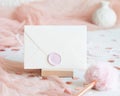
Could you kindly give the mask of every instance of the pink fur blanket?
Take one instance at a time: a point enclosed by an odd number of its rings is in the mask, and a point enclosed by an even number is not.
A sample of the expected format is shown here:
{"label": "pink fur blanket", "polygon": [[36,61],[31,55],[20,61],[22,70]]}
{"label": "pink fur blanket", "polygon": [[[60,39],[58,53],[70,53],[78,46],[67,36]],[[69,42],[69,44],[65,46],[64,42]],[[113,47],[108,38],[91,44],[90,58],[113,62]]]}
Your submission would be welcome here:
{"label": "pink fur blanket", "polygon": [[[23,46],[23,39],[24,25],[34,25],[61,24],[84,24],[88,26],[88,30],[104,29],[96,25],[91,22],[91,17],[93,13],[99,6],[99,4],[101,0],[90,0],[44,0],[41,2],[34,2],[26,4],[24,4],[14,9],[11,13],[6,15],[5,9],[0,9],[0,51],[4,51],[7,48],[15,49],[19,49],[20,46]],[[18,62],[14,62],[0,58],[0,96],[51,96],[71,96],[71,93],[66,84],[62,82],[59,78],[53,76],[48,78],[47,80],[42,80],[38,75],[39,71],[31,70],[26,72],[23,67],[23,64],[19,64]],[[108,0],[111,1],[111,6],[115,11],[117,15],[117,23],[116,23],[115,27],[119,27],[120,25],[120,0]]]}
{"label": "pink fur blanket", "polygon": [[40,76],[40,70],[24,70],[23,65],[23,64],[18,62],[7,60],[3,58],[0,58],[0,89],[0,96],[72,96],[73,93],[72,92],[64,82],[59,78],[55,76],[50,76],[46,78],[48,79],[42,79]]}
{"label": "pink fur blanket", "polygon": [[[100,3],[101,0],[95,0],[91,2],[91,0],[75,0],[77,1],[71,0],[42,0],[44,1],[37,2],[33,2],[25,4],[23,4],[13,10],[12,9],[11,16],[9,11],[9,14],[11,18],[2,18],[3,16],[5,17],[6,13],[5,11],[5,15],[2,14],[4,14],[3,10],[1,11],[0,9],[2,16],[1,14],[0,23],[0,50],[3,50],[8,47],[15,49],[20,46],[23,45],[23,34],[22,34],[24,30],[22,29],[24,28],[23,26],[27,24],[28,25],[43,25],[54,24],[54,25],[58,24],[62,24],[66,25],[73,24],[87,25],[88,26],[88,30],[105,29],[96,25],[91,22],[91,17],[94,11],[99,7]],[[110,0],[111,4],[111,6],[115,11],[117,15],[117,22],[115,26],[113,27],[120,27],[120,1],[118,0]]]}

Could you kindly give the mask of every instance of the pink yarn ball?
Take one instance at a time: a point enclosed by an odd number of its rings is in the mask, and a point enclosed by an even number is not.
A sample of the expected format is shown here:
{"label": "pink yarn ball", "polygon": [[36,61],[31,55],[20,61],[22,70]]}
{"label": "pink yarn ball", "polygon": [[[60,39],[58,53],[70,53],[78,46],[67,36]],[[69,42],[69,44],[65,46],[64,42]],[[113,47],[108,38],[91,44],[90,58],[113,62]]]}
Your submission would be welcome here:
{"label": "pink yarn ball", "polygon": [[102,90],[100,91],[105,90],[112,90],[116,88],[117,88],[118,84],[119,77],[118,70],[116,70],[112,65],[111,67],[109,63],[109,65],[104,63],[101,64],[93,65],[90,67],[88,69],[85,74],[85,78],[87,83],[89,83],[95,80],[96,81],[97,81],[94,87],[96,90]]}

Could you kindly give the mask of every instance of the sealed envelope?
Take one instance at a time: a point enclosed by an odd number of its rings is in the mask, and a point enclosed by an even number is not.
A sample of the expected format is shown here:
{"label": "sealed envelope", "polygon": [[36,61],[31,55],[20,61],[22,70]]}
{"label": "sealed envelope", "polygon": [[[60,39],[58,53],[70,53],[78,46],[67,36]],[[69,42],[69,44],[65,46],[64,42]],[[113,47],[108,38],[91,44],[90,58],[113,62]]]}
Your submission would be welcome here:
{"label": "sealed envelope", "polygon": [[49,25],[43,26],[27,25],[26,27],[25,25],[24,40],[24,44],[25,42],[24,48],[25,52],[24,53],[24,68],[27,69],[86,69],[87,65],[87,27],[83,25]]}

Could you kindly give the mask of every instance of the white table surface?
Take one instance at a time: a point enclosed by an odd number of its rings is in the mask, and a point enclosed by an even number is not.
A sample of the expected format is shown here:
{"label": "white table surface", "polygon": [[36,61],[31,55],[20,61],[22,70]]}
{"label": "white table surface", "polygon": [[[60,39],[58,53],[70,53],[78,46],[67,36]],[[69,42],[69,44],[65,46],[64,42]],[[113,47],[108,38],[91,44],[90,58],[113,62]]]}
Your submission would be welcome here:
{"label": "white table surface", "polygon": [[[120,66],[120,28],[117,29],[114,29],[104,30],[88,32],[88,65],[89,65],[99,62],[104,62],[102,61],[109,63],[107,62],[111,60],[115,62],[108,62],[113,65]],[[10,49],[6,49],[6,51],[0,52],[0,56],[2,56],[8,59],[18,61],[22,61],[23,63],[24,54],[23,49],[22,47],[20,51],[11,51]],[[99,91],[91,90],[84,95],[85,96],[120,96],[120,86],[119,88],[113,91]],[[84,72],[77,72],[74,74],[81,78],[78,80],[73,80],[72,79],[68,78],[64,79],[66,81],[72,81],[73,83],[73,84],[69,86],[73,88],[77,87],[82,86],[84,80],[83,76],[84,78]]]}

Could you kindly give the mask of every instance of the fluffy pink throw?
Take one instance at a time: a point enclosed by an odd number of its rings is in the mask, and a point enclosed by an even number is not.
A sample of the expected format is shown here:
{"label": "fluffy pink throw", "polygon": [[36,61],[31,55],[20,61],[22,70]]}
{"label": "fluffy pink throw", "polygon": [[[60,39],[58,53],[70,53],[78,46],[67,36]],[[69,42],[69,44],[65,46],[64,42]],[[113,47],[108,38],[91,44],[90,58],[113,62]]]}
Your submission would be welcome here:
{"label": "fluffy pink throw", "polygon": [[23,42],[23,24],[15,20],[11,20],[6,18],[0,18],[0,51],[6,50],[4,49],[7,48],[15,49],[21,46]]}
{"label": "fluffy pink throw", "polygon": [[[91,17],[94,11],[100,6],[100,1],[102,0],[93,0],[91,3],[91,0],[75,0],[77,1],[71,0],[42,0],[42,1],[27,3],[28,4],[23,4],[15,9],[11,14],[12,19],[10,20],[6,18],[0,18],[0,50],[3,50],[8,47],[15,47],[15,48],[21,45],[23,45],[23,41],[21,33],[23,32],[23,26],[24,24],[31,25],[40,25],[57,24],[72,25],[72,24],[76,25],[80,24],[89,26],[88,27],[88,30],[104,29],[96,25],[91,22]],[[119,27],[120,25],[120,1],[118,0],[110,0],[111,4],[111,6],[115,11],[117,15],[117,22],[115,26],[113,27]],[[1,12],[2,16],[4,15],[3,11]]]}
{"label": "fluffy pink throw", "polygon": [[[91,19],[92,15],[96,10],[96,9],[100,7],[100,4],[101,0],[92,0],[92,3],[91,0],[43,0],[40,2],[34,2],[26,4],[23,5],[17,8],[14,14],[14,17],[18,20],[22,22],[24,19],[28,25],[28,23],[33,24],[66,24],[82,24],[87,25],[89,30],[101,29],[100,27],[92,23]],[[111,5],[110,6],[114,9],[117,14],[117,18],[118,18],[116,26],[120,25],[120,9],[119,11],[120,5],[120,1],[118,0],[109,0]]]}
{"label": "fluffy pink throw", "polygon": [[0,92],[0,96],[70,96],[72,95],[71,91],[64,82],[61,81],[58,77],[54,76],[47,77],[47,79],[45,80],[41,79],[40,74],[40,70],[24,70],[23,68],[23,64],[16,62],[11,61],[1,58],[0,61]]}

